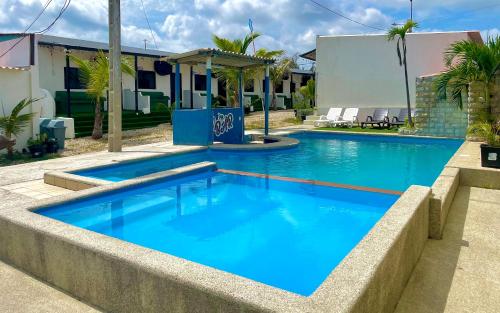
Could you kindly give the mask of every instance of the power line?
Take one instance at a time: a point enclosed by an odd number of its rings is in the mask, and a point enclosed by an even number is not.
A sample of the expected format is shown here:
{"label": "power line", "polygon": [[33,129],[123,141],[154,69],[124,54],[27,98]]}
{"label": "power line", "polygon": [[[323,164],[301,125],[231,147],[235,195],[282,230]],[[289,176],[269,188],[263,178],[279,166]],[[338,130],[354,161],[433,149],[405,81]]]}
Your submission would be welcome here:
{"label": "power line", "polygon": [[35,18],[31,24],[23,31],[23,34],[27,34],[26,33],[35,23],[41,16],[42,15],[53,0],[48,0],[39,13]]}
{"label": "power line", "polygon": [[155,45],[156,49],[158,49],[157,43],[152,29],[150,25],[150,23],[147,14],[144,4],[143,0],[141,0],[142,7],[145,18],[149,29],[151,33],[152,38]]}
{"label": "power line", "polygon": [[[53,0],[48,0],[46,4],[43,8],[41,12],[39,13],[35,19],[26,29],[22,34],[21,32],[21,38],[16,42],[0,56],[0,58],[4,57],[4,56],[17,46],[24,39],[27,32],[36,21],[41,16],[48,6],[52,1]],[[44,29],[40,31],[34,32],[32,33],[36,34],[39,34],[44,33],[51,29],[53,26],[60,18],[67,9],[69,6],[71,2],[71,0],[65,0],[65,1],[61,9],[56,17],[53,22],[52,22]]]}
{"label": "power line", "polygon": [[0,58],[7,54],[9,52],[21,42],[25,37],[24,37],[28,31],[36,22],[41,16],[45,11],[52,1],[53,0],[48,0],[45,4],[42,9],[37,15],[33,21],[26,27],[24,31],[20,34],[21,38],[16,42],[0,56]]}
{"label": "power line", "polygon": [[385,29],[374,26],[368,25],[350,18],[340,12],[336,11],[333,10],[314,0],[308,0],[317,6],[326,10],[330,12],[331,13],[357,24],[373,29],[383,31],[385,31]]}
{"label": "power line", "polygon": [[58,14],[52,23],[51,23],[44,29],[40,31],[34,32],[37,33],[44,33],[50,30],[55,24],[62,16],[67,9],[71,3],[72,0],[65,0],[65,2],[62,7]]}

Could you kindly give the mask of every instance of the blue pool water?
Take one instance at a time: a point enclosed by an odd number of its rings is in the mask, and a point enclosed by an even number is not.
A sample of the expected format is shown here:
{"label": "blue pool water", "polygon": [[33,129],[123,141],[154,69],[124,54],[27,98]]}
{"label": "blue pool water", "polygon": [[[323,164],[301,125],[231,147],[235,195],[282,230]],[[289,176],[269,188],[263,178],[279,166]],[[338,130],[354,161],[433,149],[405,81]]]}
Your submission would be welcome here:
{"label": "blue pool water", "polygon": [[[171,180],[163,180],[39,210],[37,213],[77,226],[180,257],[306,296],[311,295],[333,269],[366,234],[396,200],[397,196],[385,194],[252,177],[210,172]],[[256,160],[244,157],[242,161],[249,162],[244,169],[271,171],[282,174],[273,162],[283,162],[284,155],[275,156],[270,154]],[[319,138],[306,142],[306,152],[320,147],[333,157],[338,155],[336,145],[328,140]],[[307,175],[317,173],[303,163],[307,159],[299,159],[297,169],[303,169]],[[225,160],[225,166],[235,164],[234,155],[226,156],[216,156]],[[354,158],[359,148],[347,153],[343,157]],[[340,141],[341,145],[357,145],[354,143]],[[320,165],[326,171],[327,165]]]}
{"label": "blue pool water", "polygon": [[103,168],[74,172],[80,175],[114,181],[120,181],[180,166],[203,161],[213,161],[217,163],[218,168],[324,181],[329,182],[401,191],[405,190],[412,184],[431,186],[447,162],[462,143],[462,140],[375,136],[338,134],[306,133],[290,135],[300,140],[300,144],[297,148],[270,152],[228,152],[206,151],[158,158],[110,166]]}

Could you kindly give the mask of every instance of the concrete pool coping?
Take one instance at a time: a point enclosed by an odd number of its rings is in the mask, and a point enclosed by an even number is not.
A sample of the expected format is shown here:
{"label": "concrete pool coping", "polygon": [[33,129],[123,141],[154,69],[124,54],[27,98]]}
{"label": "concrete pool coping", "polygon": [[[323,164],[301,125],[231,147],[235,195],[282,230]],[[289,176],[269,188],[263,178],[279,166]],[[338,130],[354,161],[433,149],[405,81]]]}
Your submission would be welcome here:
{"label": "concrete pool coping", "polygon": [[[167,156],[173,156],[202,151],[209,149],[206,147],[198,146],[194,146],[189,148],[176,151],[171,151],[153,155],[141,156],[120,161],[113,161],[109,163],[88,166],[78,166],[62,171],[49,171],[44,173],[43,178],[45,183],[70,190],[77,191],[100,186],[111,184],[114,182],[105,180],[89,177],[79,175],[75,172],[83,170],[92,170],[106,168],[112,166],[120,165],[137,162],[143,160],[153,160],[157,158],[161,158]],[[153,174],[143,176],[147,177]]]}
{"label": "concrete pool coping", "polygon": [[[296,139],[283,136],[263,135],[251,134],[252,141],[263,141],[263,143],[237,144],[227,144],[219,143],[208,146],[212,150],[223,151],[266,151],[288,149],[298,146],[300,142]],[[272,141],[268,143],[265,143],[266,140]]]}
{"label": "concrete pool coping", "polygon": [[[400,295],[422,250],[428,231],[428,212],[430,189],[426,187],[412,186],[397,201],[365,237],[333,271],[311,297],[304,297],[232,274],[60,222],[31,212],[37,209],[112,191],[165,178],[161,175],[105,185],[45,201],[35,206],[13,208],[0,213],[0,236],[7,239],[0,249],[2,259],[47,282],[87,302],[109,311],[132,312],[143,311],[218,312],[326,312],[334,308],[339,312],[353,312],[361,308],[384,311],[388,308],[395,308]],[[375,297],[373,291],[383,287],[391,291]]]}
{"label": "concrete pool coping", "polygon": [[[386,271],[391,270],[391,265],[384,265],[384,267],[389,267],[389,269],[386,268],[382,269],[377,269],[384,263],[379,260],[379,263],[375,264],[373,260],[370,261],[374,269],[368,276],[361,279],[355,275],[353,276],[351,281],[345,280],[341,277],[339,278],[342,280],[336,280],[336,284],[338,284],[331,288],[344,288],[341,282],[345,281],[344,285],[346,286],[348,294],[356,293],[357,298],[353,299],[352,297],[348,297],[348,300],[342,301],[344,300],[331,300],[334,301],[340,301],[342,306],[338,310],[340,312],[349,312],[353,310],[347,307],[350,305],[352,308],[358,306],[362,303],[367,303],[368,299],[375,296],[373,293],[371,294],[365,289],[371,289],[367,286],[372,286],[377,283],[371,283],[371,282],[367,285],[363,285],[366,281],[371,279],[376,276],[375,274],[382,270],[382,271]],[[264,307],[259,305],[255,310],[253,307],[251,302],[250,305],[251,309],[244,309],[246,311],[271,311],[290,312],[294,311],[289,307],[294,307],[296,304],[299,308],[295,311],[306,312],[310,311],[319,312],[330,311],[334,308],[337,311],[336,307],[330,307],[330,305],[326,304],[325,299],[313,298],[316,293],[320,291],[319,288],[314,295],[310,297],[303,297],[292,294],[291,300],[286,300],[290,298],[279,298],[279,301],[284,301],[288,303],[288,301],[292,301],[290,305],[286,309],[281,306],[276,309],[269,309],[269,305]],[[29,268],[25,272],[32,273],[36,276],[50,283],[50,284],[58,286],[60,288],[65,290],[79,298],[93,304],[96,302],[92,302],[92,297],[90,301],[88,297],[84,298],[78,294],[71,292],[71,289],[65,289],[61,287],[57,284],[62,278],[58,276],[59,280],[53,279],[50,281],[41,276],[34,271],[28,270],[32,267],[35,267],[35,270],[37,265],[31,263],[42,263],[38,267],[38,269],[43,268],[47,266],[45,259],[45,253],[49,253],[55,249],[52,249],[48,252],[44,252],[45,250],[44,248],[40,248],[35,251],[34,255],[31,255],[31,261],[28,255],[22,256],[17,263],[14,263],[11,259],[7,259],[7,261],[21,268]],[[14,226],[21,228],[21,233],[28,232],[24,235],[29,237],[28,243],[30,241],[32,246],[38,244],[32,241],[35,241],[41,244],[52,245],[49,247],[53,247],[56,244],[52,235],[42,240],[43,235],[39,235],[40,232],[45,233],[47,232],[43,229],[37,229],[36,223],[30,224],[32,229],[29,231],[24,230],[30,227],[21,221],[17,220],[19,221],[14,221]],[[70,228],[63,227],[65,233],[69,233],[73,234],[69,237],[71,238],[70,243],[66,243],[63,235],[57,240],[63,240],[62,248],[67,249],[84,249],[73,245],[74,241],[78,242],[79,240],[77,236],[88,237],[90,232],[77,235],[77,234],[73,233],[75,227],[68,225],[66,225],[72,227]],[[5,227],[3,227],[7,222],[10,226],[11,221],[4,221],[4,214],[0,214],[0,240],[4,239],[5,237],[4,234],[13,234],[11,236],[6,238],[6,242],[14,240],[16,237],[16,230],[12,228],[5,230]],[[0,251],[0,256],[5,259],[4,256],[7,255],[3,252],[6,251],[10,254],[18,254],[16,253],[26,254],[33,253],[25,250],[30,250],[29,248],[23,249],[24,248],[8,247],[0,247],[0,249],[5,248],[6,250]],[[148,159],[156,157],[162,157],[166,155],[171,155],[173,152],[167,153],[161,152],[158,151],[154,153],[160,152],[159,153],[152,156],[148,156],[139,158],[134,158],[133,156],[127,157],[127,162],[134,162],[138,160],[146,158]],[[398,244],[395,242],[400,242],[401,238],[393,241],[394,245],[398,247],[395,248],[391,247],[392,248],[379,252],[383,255],[390,255],[388,251],[394,249],[407,249],[406,244]],[[391,282],[388,282],[387,285],[383,282],[378,282],[385,285],[377,287],[373,287],[380,290],[384,290],[384,294],[385,292],[385,288],[393,289],[396,294],[398,290],[398,286],[392,288],[393,284],[395,284],[395,280],[391,280]],[[234,302],[234,298],[239,299],[241,298],[244,304],[245,308],[248,308],[248,304],[249,305],[245,296],[242,299],[239,293],[235,293],[228,297],[224,296],[223,299],[231,299],[230,303]],[[198,150],[203,150],[207,147],[191,147],[184,149],[184,151],[179,151],[179,153],[185,153]],[[100,240],[99,238],[104,237],[104,241],[103,245],[108,244],[112,245],[115,243],[108,243],[114,241],[109,238],[105,236],[97,237],[91,237],[95,240]],[[103,257],[107,260],[108,259],[112,259],[117,262],[121,262],[115,258],[114,254],[111,255],[105,255],[100,257],[100,262],[104,262],[101,257]],[[80,255],[84,260],[86,255],[94,255],[93,249],[92,251],[85,251]],[[93,283],[91,282],[81,283],[80,281],[79,286],[86,286],[85,289],[92,289],[88,285]],[[110,161],[108,161],[107,164],[100,165],[105,166],[116,164],[118,163],[110,158]],[[182,304],[184,300],[190,298],[183,296],[179,296],[180,300],[176,302]],[[267,298],[267,293],[266,291],[260,294],[256,297]],[[128,264],[133,267],[134,271],[131,273],[137,273],[137,269],[135,266],[138,265],[134,263]],[[201,311],[197,306],[193,305],[194,306],[190,307],[191,311]],[[299,306],[304,302],[311,302],[312,304],[305,307]],[[354,264],[353,266],[348,266],[349,270],[358,268],[362,268]],[[209,301],[206,297],[206,293],[202,293],[202,301]],[[405,277],[405,272],[396,274],[397,277]],[[383,299],[377,299],[378,303],[384,302],[388,303],[391,301],[386,301]],[[73,260],[73,264],[79,264],[78,262],[82,263],[84,261],[78,260]],[[401,236],[408,233],[408,229],[401,231]],[[396,295],[391,291],[390,299],[393,299]],[[97,186],[97,188],[86,190],[87,192],[91,192],[96,189],[101,188]],[[128,255],[133,255],[135,250],[128,251]],[[22,239],[18,239],[17,243],[22,245],[23,241]],[[247,291],[245,286],[241,288],[237,286],[234,288],[244,289],[245,293]],[[428,218],[426,223],[425,221],[423,226],[428,228]],[[270,291],[269,296],[274,298],[275,294]],[[364,134],[355,133],[355,135],[364,136],[368,134],[362,133]],[[369,237],[368,235],[364,238],[373,238],[370,231]],[[124,257],[125,262],[129,262],[125,260],[127,255],[123,256],[119,253],[120,257]],[[86,246],[88,245],[92,246],[91,243],[85,243],[82,245]],[[267,300],[263,302],[272,302],[270,305],[276,301]],[[234,308],[233,303],[230,308],[232,308],[225,311],[230,311]],[[357,247],[351,252],[352,253],[357,252]],[[43,272],[46,273],[50,270],[48,269],[44,269]],[[255,295],[255,290],[252,289],[251,294]],[[56,269],[52,268],[51,267],[51,271],[57,271],[57,266]],[[411,239],[404,239],[406,240],[410,240],[409,245],[412,245]],[[295,297],[299,297],[300,302],[294,302],[298,299]],[[301,130],[295,131],[295,130],[291,132],[304,132]],[[356,288],[350,286],[351,284],[356,285]],[[382,136],[382,134],[372,134],[378,136]],[[395,265],[393,266],[399,269],[399,265]],[[161,278],[155,276],[156,281]],[[71,270],[66,267],[62,267],[69,271]],[[182,289],[187,292],[191,289]],[[66,281],[72,279],[66,277]],[[127,277],[121,277],[126,281]],[[90,167],[87,166],[85,167],[81,167],[86,169]],[[381,296],[384,297],[388,297],[385,294]],[[406,256],[399,256],[404,259]],[[277,289],[267,286],[266,287],[273,289]],[[373,310],[376,311],[376,307],[373,307]],[[2,235],[1,231],[6,231]],[[63,261],[66,256],[62,256]],[[404,195],[400,200],[407,196]],[[407,261],[412,261],[410,260],[403,260],[408,263]],[[229,281],[224,284],[230,284]],[[371,308],[366,311],[372,311]],[[122,310],[126,312],[128,310],[124,309]],[[316,131],[319,132],[327,132],[325,131]],[[449,164],[452,163],[452,160],[450,160]],[[16,213],[12,212],[13,215],[16,215]],[[148,270],[152,268],[153,267],[148,267]],[[397,282],[401,283],[402,279]],[[227,301],[221,303],[226,303],[228,306]],[[5,215],[9,212],[5,211]],[[44,243],[46,239],[48,243]],[[135,247],[132,243],[127,245],[132,245]],[[160,269],[158,271],[164,273]],[[234,276],[234,275],[226,273],[226,274]],[[133,298],[134,296],[132,293],[131,297]],[[413,253],[411,257],[412,259],[414,254]],[[76,170],[72,168],[71,171]],[[367,266],[366,264],[370,264],[369,262],[364,265]],[[157,269],[153,271],[156,273]],[[143,277],[144,273],[140,276]],[[211,307],[206,305],[207,308]],[[58,227],[62,227],[59,224]],[[61,250],[61,247],[57,248]],[[378,253],[374,253],[375,256]],[[148,280],[150,284],[152,282]],[[185,285],[183,285],[178,288],[180,288]],[[102,298],[101,301],[105,301]],[[186,311],[190,311],[187,308]],[[406,136],[400,136],[403,137],[408,137]],[[362,240],[359,245],[363,242]],[[417,210],[420,212],[422,210]],[[31,213],[27,212],[33,215],[35,215]],[[374,231],[375,228],[371,230]],[[410,230],[414,228],[409,228]],[[27,234],[30,232],[32,234]],[[413,236],[411,234],[410,238]],[[117,238],[113,240],[118,240]],[[336,269],[334,272],[338,271]],[[370,292],[375,292],[374,290]],[[107,295],[110,297],[112,295]],[[99,306],[99,304],[94,304]],[[63,201],[62,199],[61,197],[61,201]],[[54,225],[51,227],[55,227]],[[333,275],[333,273],[329,276]],[[357,283],[359,280],[359,284]],[[151,292],[155,292],[154,290]],[[192,285],[187,284],[190,286]],[[199,285],[194,284],[197,286]],[[210,311],[209,309],[206,310]],[[203,309],[203,303],[202,306]],[[151,310],[154,311],[154,309]],[[157,310],[160,311],[160,309]],[[178,153],[173,153],[176,154]],[[390,228],[393,226],[389,227]],[[146,248],[141,248],[144,249]],[[158,253],[160,252],[155,252]],[[17,258],[19,257],[14,257]],[[376,280],[379,278],[375,279]],[[386,278],[381,278],[384,279]],[[286,293],[289,294],[291,293]],[[134,310],[129,310],[132,311]]]}

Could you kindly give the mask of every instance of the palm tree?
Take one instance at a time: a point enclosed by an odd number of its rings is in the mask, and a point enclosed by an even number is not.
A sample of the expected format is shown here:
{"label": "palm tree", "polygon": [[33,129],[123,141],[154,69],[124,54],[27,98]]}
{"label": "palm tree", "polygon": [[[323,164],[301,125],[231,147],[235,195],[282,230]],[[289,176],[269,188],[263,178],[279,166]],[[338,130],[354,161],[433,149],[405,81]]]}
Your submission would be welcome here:
{"label": "palm tree", "polygon": [[276,87],[283,83],[284,76],[288,73],[289,74],[292,68],[295,68],[296,66],[295,60],[292,58],[286,57],[288,58],[283,58],[273,65],[270,69],[271,90],[272,96],[272,106],[274,110],[276,110],[277,102]]}
{"label": "palm tree", "polygon": [[[102,126],[103,122],[103,116],[101,110],[101,99],[105,92],[109,86],[109,60],[105,53],[100,50],[93,60],[84,60],[72,55],[69,57],[79,66],[81,79],[85,84],[89,95],[95,99],[95,109],[94,126],[92,134],[92,139],[98,139],[102,138],[103,134]],[[133,68],[129,64],[128,59],[122,59],[121,66],[121,71],[129,75],[134,76],[135,72]]]}
{"label": "palm tree", "polygon": [[461,110],[463,107],[462,92],[467,90],[470,83],[475,82],[479,82],[483,84],[486,104],[490,107],[490,88],[495,75],[500,69],[500,36],[488,37],[486,44],[479,43],[467,40],[458,41],[450,45],[449,49],[445,53],[445,58],[446,71],[439,76],[435,83],[435,87],[440,97],[446,100],[447,94],[447,88],[450,92],[452,101],[456,103]]}
{"label": "palm tree", "polygon": [[[248,48],[253,41],[260,36],[260,33],[256,32],[254,33],[246,34],[245,38],[232,40],[220,37],[214,34],[212,36],[212,40],[216,47],[221,50],[231,52],[242,54],[246,54]],[[239,71],[235,69],[225,68],[223,69],[218,69],[214,71],[218,79],[225,80],[228,99],[231,99],[235,107],[239,104]]]}
{"label": "palm tree", "polygon": [[[216,47],[221,50],[243,54],[246,54],[250,44],[262,34],[255,32],[246,35],[245,38],[232,40],[212,35],[212,39]],[[239,89],[238,85],[239,81],[239,70],[227,68],[225,69],[217,69],[215,73],[218,79],[224,80],[226,83],[226,89],[228,93],[228,97],[236,107],[239,103]],[[275,58],[284,54],[284,50],[274,50],[258,49],[255,54],[257,56],[267,58]],[[255,70],[250,69],[244,71],[244,82],[256,77],[257,75]]]}
{"label": "palm tree", "polygon": [[[3,117],[0,117],[0,128],[4,133],[5,137],[10,140],[13,140],[12,136],[17,136],[22,132],[23,128],[27,126],[30,122],[34,114],[32,113],[20,114],[21,111],[33,103],[40,99],[25,98],[18,103],[12,110],[11,115],[7,116],[4,111]],[[7,155],[9,159],[12,159],[14,150],[12,144],[7,147]]]}
{"label": "palm tree", "polygon": [[[408,20],[403,26],[399,27],[395,26],[390,28],[387,34],[388,41],[393,41],[398,36],[397,45],[397,53],[399,61],[400,66],[404,66],[406,93],[408,113],[408,122],[410,126],[413,126],[413,123],[411,115],[411,111],[410,96],[408,80],[407,63],[407,53],[406,38],[406,34],[412,31],[413,28],[417,28],[418,24],[412,20]],[[401,54],[401,47],[403,52]]]}
{"label": "palm tree", "polygon": [[309,106],[314,107],[315,103],[315,81],[312,79],[310,79],[305,86],[300,87],[299,91],[303,98],[308,102]]}

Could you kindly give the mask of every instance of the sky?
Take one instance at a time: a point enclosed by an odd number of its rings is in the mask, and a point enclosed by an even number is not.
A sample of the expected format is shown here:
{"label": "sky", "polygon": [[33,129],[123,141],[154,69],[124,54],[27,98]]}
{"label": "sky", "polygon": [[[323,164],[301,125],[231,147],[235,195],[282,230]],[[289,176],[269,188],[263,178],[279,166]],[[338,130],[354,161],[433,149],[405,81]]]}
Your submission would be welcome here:
{"label": "sky", "polygon": [[[263,34],[256,42],[256,48],[283,49],[290,55],[305,52],[314,48],[316,35],[379,33],[382,31],[360,25],[339,17],[307,0],[142,0],[144,4],[153,34],[149,29],[140,0],[121,0],[122,26],[122,43],[128,46],[143,47],[146,38],[148,48],[155,48],[155,40],[157,48],[174,53],[202,47],[212,47],[211,33],[228,38],[240,38],[249,32],[248,19],[252,18],[254,30]],[[480,30],[483,36],[500,34],[500,0],[413,0],[414,20],[420,23],[419,31]],[[72,0],[69,9],[47,34],[107,42],[107,0]],[[347,17],[376,28],[387,29],[393,22],[400,23],[409,18],[409,0],[314,0],[331,9],[341,12]],[[31,23],[48,0],[0,0],[0,33],[21,32]],[[65,0],[52,0],[47,9],[29,31],[36,31],[44,28],[55,18]]]}

